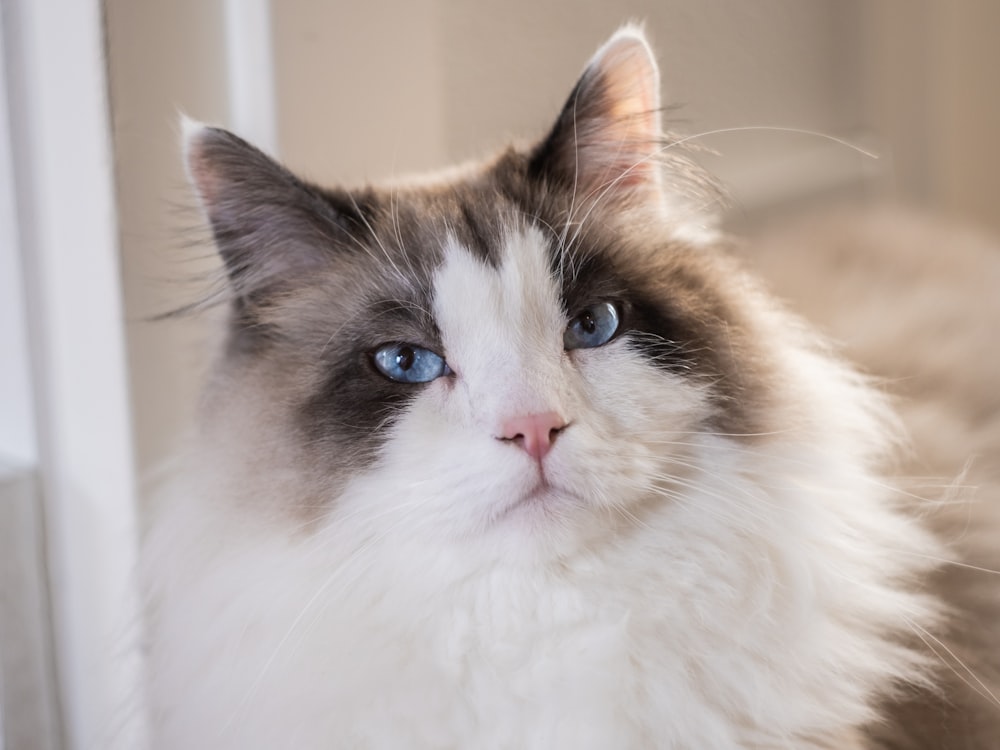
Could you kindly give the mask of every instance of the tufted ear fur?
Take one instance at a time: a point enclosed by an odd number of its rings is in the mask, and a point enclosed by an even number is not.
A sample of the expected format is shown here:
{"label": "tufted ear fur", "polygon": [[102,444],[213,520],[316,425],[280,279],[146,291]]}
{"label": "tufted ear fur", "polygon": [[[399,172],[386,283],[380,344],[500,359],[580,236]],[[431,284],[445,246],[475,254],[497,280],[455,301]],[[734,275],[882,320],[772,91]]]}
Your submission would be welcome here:
{"label": "tufted ear fur", "polygon": [[663,203],[663,193],[660,153],[663,145],[661,129],[659,71],[652,52],[641,31],[635,27],[624,27],[603,45],[589,63],[570,96],[550,133],[533,154],[531,171],[575,191],[581,203],[599,199]]}
{"label": "tufted ear fur", "polygon": [[304,182],[259,150],[228,131],[194,122],[185,118],[183,122],[185,159],[188,173],[211,227],[216,245],[237,298],[254,295],[284,281],[297,278],[326,264],[344,239],[344,218],[327,194]]}

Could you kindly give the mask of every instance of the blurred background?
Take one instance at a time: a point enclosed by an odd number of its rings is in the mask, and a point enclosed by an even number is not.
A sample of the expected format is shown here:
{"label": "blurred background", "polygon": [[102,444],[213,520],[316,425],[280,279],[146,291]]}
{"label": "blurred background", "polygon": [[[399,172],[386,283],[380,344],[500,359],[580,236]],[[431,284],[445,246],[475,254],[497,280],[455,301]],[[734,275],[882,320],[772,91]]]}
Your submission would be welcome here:
{"label": "blurred background", "polygon": [[180,157],[178,113],[233,128],[313,181],[356,184],[443,166],[546,130],[592,52],[625,20],[642,20],[659,57],[670,126],[715,152],[702,159],[731,189],[727,221],[738,228],[823,202],[892,200],[1000,234],[1000,85],[1000,4],[987,0],[559,0],[374,0],[364,3],[329,0],[0,0],[3,53],[0,59],[0,352],[0,605],[0,733],[9,748],[104,747],[96,738],[116,733],[122,747],[141,747],[141,728],[119,728],[122,705],[139,704],[137,668],[107,658],[108,648],[135,613],[128,596],[147,477],[169,456],[194,411],[208,333],[203,318],[150,319],[195,299],[204,288],[193,280],[215,263],[190,198]]}

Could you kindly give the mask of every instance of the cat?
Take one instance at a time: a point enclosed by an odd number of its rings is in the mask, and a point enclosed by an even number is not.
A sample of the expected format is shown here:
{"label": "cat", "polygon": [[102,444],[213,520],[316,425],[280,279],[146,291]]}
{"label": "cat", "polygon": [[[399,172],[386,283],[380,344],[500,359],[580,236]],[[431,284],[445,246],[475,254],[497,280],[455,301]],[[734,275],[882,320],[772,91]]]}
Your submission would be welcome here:
{"label": "cat", "polygon": [[[773,296],[747,267],[770,269],[786,297],[803,277],[820,288],[837,270],[813,271],[809,242],[793,251],[794,262],[744,252],[713,223],[713,183],[662,134],[659,70],[641,28],[626,25],[597,50],[546,136],[477,164],[380,188],[326,189],[309,184],[225,129],[185,123],[186,166],[222,260],[228,292],[224,333],[206,390],[196,435],[154,511],[144,546],[153,735],[157,748],[826,748],[1000,748],[1000,669],[993,640],[1000,607],[988,533],[989,491],[970,498],[959,473],[969,455],[935,467],[946,476],[943,491],[901,484],[903,428],[886,394]],[[906,311],[874,308],[870,327]]]}

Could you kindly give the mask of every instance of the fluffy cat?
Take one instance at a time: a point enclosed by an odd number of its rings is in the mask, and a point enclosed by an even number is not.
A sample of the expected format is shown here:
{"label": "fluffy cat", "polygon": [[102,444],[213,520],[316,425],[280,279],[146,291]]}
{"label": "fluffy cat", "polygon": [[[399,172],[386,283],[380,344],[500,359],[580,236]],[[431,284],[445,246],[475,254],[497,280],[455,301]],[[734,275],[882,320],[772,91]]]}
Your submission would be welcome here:
{"label": "fluffy cat", "polygon": [[[996,576],[953,565],[983,526],[953,487],[940,502],[921,501],[892,480],[902,432],[885,398],[753,280],[700,209],[712,188],[661,134],[658,69],[641,31],[625,27],[596,52],[547,137],[484,162],[417,182],[349,191],[311,186],[226,130],[187,125],[187,166],[226,269],[230,312],[193,446],[157,507],[145,547],[154,736],[159,748],[997,748],[1000,712],[989,608],[997,613]],[[968,455],[933,468],[953,480]],[[863,319],[867,328],[902,312],[891,308]],[[816,285],[808,246],[795,256]],[[795,270],[775,262],[794,291]]]}

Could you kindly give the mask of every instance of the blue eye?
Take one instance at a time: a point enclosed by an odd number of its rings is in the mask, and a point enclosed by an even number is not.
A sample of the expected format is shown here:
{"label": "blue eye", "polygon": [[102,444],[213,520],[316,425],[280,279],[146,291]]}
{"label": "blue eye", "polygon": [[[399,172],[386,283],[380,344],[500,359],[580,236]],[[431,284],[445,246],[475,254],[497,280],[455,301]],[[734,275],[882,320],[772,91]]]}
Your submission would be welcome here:
{"label": "blue eye", "polygon": [[452,372],[443,358],[434,352],[417,346],[403,343],[381,345],[373,354],[373,360],[376,367],[381,373],[391,380],[404,383],[425,383]]}
{"label": "blue eye", "polygon": [[569,323],[564,334],[564,346],[566,350],[598,347],[606,343],[613,337],[619,326],[619,314],[615,305],[609,302],[601,302],[586,308]]}

